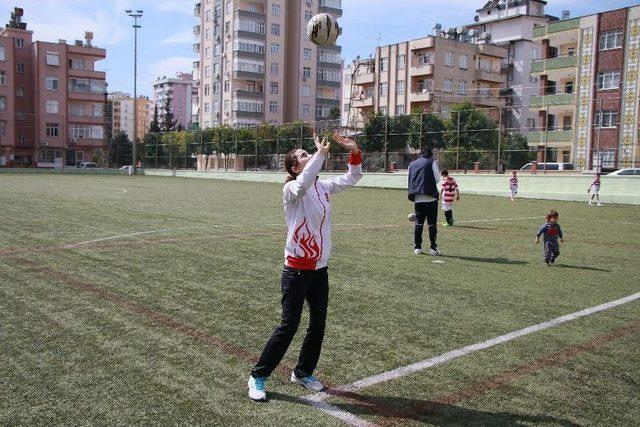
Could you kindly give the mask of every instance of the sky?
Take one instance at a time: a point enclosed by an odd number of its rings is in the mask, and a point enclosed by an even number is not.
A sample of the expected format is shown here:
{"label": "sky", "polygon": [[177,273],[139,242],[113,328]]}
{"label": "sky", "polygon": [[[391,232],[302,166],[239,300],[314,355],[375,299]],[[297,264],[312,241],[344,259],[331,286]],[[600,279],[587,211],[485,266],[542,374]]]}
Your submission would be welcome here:
{"label": "sky", "polygon": [[[191,72],[193,61],[198,58],[192,49],[194,41],[193,28],[198,22],[192,13],[196,0],[0,0],[0,23],[7,24],[14,6],[24,8],[24,20],[34,33],[34,40],[51,41],[65,39],[70,43],[77,39],[82,39],[85,31],[94,31],[94,45],[107,49],[107,58],[96,65],[99,70],[106,71],[109,90],[133,93],[133,32],[131,18],[126,15],[124,9],[142,9],[144,13],[138,33],[138,93],[149,96],[152,92],[152,82],[159,77],[174,76],[179,71]],[[343,17],[339,20],[344,32],[338,42],[343,48],[343,57],[347,62],[359,55],[366,58],[378,46],[430,35],[436,22],[447,28],[472,23],[476,10],[484,5],[485,0],[343,0]],[[548,0],[547,13],[558,17],[565,8],[574,17],[639,4],[639,0]]]}

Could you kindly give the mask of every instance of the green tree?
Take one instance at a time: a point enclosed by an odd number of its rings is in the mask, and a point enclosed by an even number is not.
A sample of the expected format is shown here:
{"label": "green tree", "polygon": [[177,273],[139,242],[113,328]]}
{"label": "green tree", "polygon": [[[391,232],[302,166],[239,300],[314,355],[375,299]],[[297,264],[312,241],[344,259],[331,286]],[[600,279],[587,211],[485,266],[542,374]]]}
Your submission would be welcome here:
{"label": "green tree", "polygon": [[161,131],[165,132],[169,132],[175,130],[176,122],[172,109],[172,101],[170,97],[166,97],[163,108],[162,125]]}
{"label": "green tree", "polygon": [[109,149],[109,164],[113,167],[119,167],[123,165],[131,165],[133,149],[133,145],[124,131],[120,131],[111,139]]}
{"label": "green tree", "polygon": [[422,113],[417,109],[414,113],[409,132],[409,139],[408,143],[410,147],[418,150],[425,147],[432,148],[443,148],[445,145],[444,134],[445,126],[443,121],[436,115],[432,113]]}
{"label": "green tree", "polygon": [[496,150],[498,138],[498,126],[496,122],[488,118],[484,113],[469,102],[453,105],[450,118],[445,121],[445,139],[448,145],[453,146],[457,146],[458,142],[458,130],[460,136],[460,149]]}
{"label": "green tree", "polygon": [[527,163],[535,159],[535,152],[533,152],[529,149],[527,138],[521,134],[517,133],[509,134],[503,139],[503,148],[502,146],[503,153],[502,158],[507,169],[519,169]]}
{"label": "green tree", "polygon": [[335,120],[340,119],[341,116],[341,112],[340,107],[336,106],[335,106],[330,109],[328,117],[330,118],[328,119]]}
{"label": "green tree", "polygon": [[154,106],[154,110],[152,120],[150,124],[150,129],[148,130],[152,133],[159,133],[161,130],[159,120],[159,115],[158,106],[156,103]]}

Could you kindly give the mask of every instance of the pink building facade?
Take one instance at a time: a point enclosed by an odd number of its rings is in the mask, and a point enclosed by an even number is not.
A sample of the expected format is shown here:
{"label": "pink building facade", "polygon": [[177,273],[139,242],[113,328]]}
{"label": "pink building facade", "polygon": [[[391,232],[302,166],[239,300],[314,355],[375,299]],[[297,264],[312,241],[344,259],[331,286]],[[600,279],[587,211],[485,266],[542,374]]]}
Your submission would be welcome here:
{"label": "pink building facade", "polygon": [[178,73],[175,78],[169,78],[165,77],[159,78],[153,83],[154,91],[154,101],[158,108],[160,116],[164,115],[165,98],[171,98],[172,111],[176,122],[176,126],[181,126],[185,129],[190,129],[192,122],[193,106],[194,100],[197,96],[197,86],[191,73]]}
{"label": "pink building facade", "polygon": [[83,161],[101,161],[104,157],[105,144],[104,133],[105,118],[104,113],[106,86],[106,74],[96,70],[96,63],[106,57],[106,51],[91,45],[92,33],[85,33],[85,40],[77,40],[71,45],[61,39],[57,43],[33,41],[33,32],[26,29],[26,23],[21,22],[22,10],[16,9],[8,26],[0,32],[0,167],[53,167],[74,166]]}

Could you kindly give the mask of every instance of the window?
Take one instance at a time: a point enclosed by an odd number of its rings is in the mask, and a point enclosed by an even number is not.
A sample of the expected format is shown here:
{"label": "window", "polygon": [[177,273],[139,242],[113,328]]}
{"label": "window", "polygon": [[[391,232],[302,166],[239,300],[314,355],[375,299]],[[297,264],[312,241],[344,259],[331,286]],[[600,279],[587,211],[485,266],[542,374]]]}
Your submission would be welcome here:
{"label": "window", "polygon": [[16,65],[16,69],[17,73],[24,73],[25,69],[25,67],[23,63],[19,63]]}
{"label": "window", "polygon": [[382,84],[381,82],[379,86],[380,88],[380,96],[387,96],[388,94],[388,83],[384,82]]}
{"label": "window", "polygon": [[388,58],[386,57],[384,57],[380,59],[380,71],[383,72],[388,70]]}
{"label": "window", "polygon": [[303,67],[303,78],[310,78],[311,76],[311,68],[309,67]]}
{"label": "window", "polygon": [[270,85],[270,93],[273,94],[278,94],[279,92],[279,84],[276,82],[271,82]]}
{"label": "window", "polygon": [[281,6],[278,4],[274,4],[276,3],[272,4],[272,16],[277,17],[279,17],[281,12]]}
{"label": "window", "polygon": [[479,90],[480,95],[487,97],[491,96],[491,87],[483,84],[484,85],[480,85]]}
{"label": "window", "polygon": [[57,123],[46,123],[46,136],[49,137],[58,137],[59,135],[59,124]]}
{"label": "window", "polygon": [[278,102],[276,101],[270,101],[269,104],[269,111],[272,113],[278,113],[279,108],[278,106]]}
{"label": "window", "polygon": [[597,110],[595,116],[595,121],[594,126],[597,128],[613,128],[617,126],[618,112],[614,110]]}
{"label": "window", "polygon": [[468,69],[468,55],[464,54],[466,55],[460,55],[459,58],[459,68],[462,69]]}
{"label": "window", "polygon": [[597,82],[598,86],[598,89],[602,90],[611,89],[615,89],[619,88],[620,84],[620,71],[605,71],[599,73]]}
{"label": "window", "polygon": [[304,85],[302,89],[302,96],[305,97],[310,97],[311,95],[311,87],[308,85]]}
{"label": "window", "polygon": [[616,30],[612,30],[601,33],[599,41],[599,50],[606,50],[618,48],[622,47],[622,29],[618,29]]}
{"label": "window", "polygon": [[[46,113],[51,114],[58,114],[59,110],[59,102],[56,100],[47,100],[46,103]],[[80,107],[82,107],[81,103],[80,105],[79,103]]]}
{"label": "window", "polygon": [[443,87],[443,91],[448,93],[452,93],[453,91],[453,80],[451,79],[445,79],[444,82]]}
{"label": "window", "polygon": [[25,91],[23,87],[18,87],[16,90],[16,96],[19,97],[24,97],[25,95]]}
{"label": "window", "polygon": [[272,75],[278,75],[279,73],[279,67],[278,63],[271,63],[270,66],[270,71]]}
{"label": "window", "polygon": [[466,81],[460,81],[459,84],[459,94],[464,95],[466,95],[467,91],[467,86]]}
{"label": "window", "polygon": [[[73,116],[84,116],[84,108],[83,104],[75,103],[71,104],[70,105],[70,115]],[[52,101],[50,102],[58,102],[56,101]],[[47,105],[47,108],[49,108],[49,105]],[[50,101],[47,101],[48,104]],[[57,105],[56,108],[57,110]]]}
{"label": "window", "polygon": [[576,48],[574,47],[570,47],[568,48],[567,49],[567,56],[575,56],[576,50]]}
{"label": "window", "polygon": [[385,106],[381,106],[380,109],[380,113],[384,115],[386,115],[388,111],[387,112],[387,107]]}
{"label": "window", "polygon": [[309,10],[305,10],[305,22],[309,22],[313,16],[313,12]]}
{"label": "window", "polygon": [[210,95],[210,86],[209,84],[205,84],[204,87],[204,95],[206,96]]}
{"label": "window", "polygon": [[445,55],[445,65],[448,66],[453,66],[454,60],[454,53],[452,52],[447,52]]}
{"label": "window", "polygon": [[534,60],[538,60],[539,58],[539,49],[537,48],[532,48],[531,51],[531,59]]}
{"label": "window", "polygon": [[24,44],[24,39],[20,38],[16,38],[15,41],[17,49],[18,48],[24,48],[25,42]]}
{"label": "window", "polygon": [[401,81],[397,81],[396,88],[397,95],[398,94],[404,94],[405,92],[405,81],[403,80]]}
{"label": "window", "polygon": [[280,25],[278,24],[271,24],[271,33],[272,35],[279,36],[280,34]]}
{"label": "window", "polygon": [[405,68],[406,58],[406,57],[403,53],[402,55],[398,55],[397,62],[397,69],[399,69],[400,70]]}
{"label": "window", "polygon": [[0,110],[6,110],[6,97],[4,96],[0,96]]}
{"label": "window", "polygon": [[16,115],[17,120],[22,121],[26,120],[26,113],[23,111],[18,111],[17,110]]}
{"label": "window", "polygon": [[228,93],[230,88],[230,84],[229,80],[225,80],[223,84],[223,91],[226,93]]}
{"label": "window", "polygon": [[104,113],[104,105],[100,104],[93,104],[93,116],[96,117],[103,117]]}
{"label": "window", "polygon": [[208,46],[206,49],[205,47],[205,59],[210,59],[211,55],[211,50]]}
{"label": "window", "polygon": [[397,115],[401,115],[405,114],[405,106],[402,104],[398,104],[400,105],[396,105],[396,110],[395,114]]}
{"label": "window", "polygon": [[212,10],[210,9],[206,11],[206,22],[211,22],[212,18]]}
{"label": "window", "polygon": [[239,40],[234,41],[234,49],[237,51],[265,54],[265,47],[263,43],[257,42],[250,42]]}
{"label": "window", "polygon": [[214,47],[214,56],[219,56],[220,54],[221,49],[221,45],[217,44]]}
{"label": "window", "polygon": [[5,48],[4,46],[0,46],[0,61],[5,61],[6,59]]}
{"label": "window", "polygon": [[209,113],[210,111],[210,104],[209,102],[205,102],[204,105],[204,111],[205,113]]}
{"label": "window", "polygon": [[309,116],[310,114],[310,105],[308,104],[302,104],[302,115],[305,116]]}
{"label": "window", "polygon": [[4,120],[0,120],[0,136],[5,136],[6,132],[6,121]]}
{"label": "window", "polygon": [[527,118],[527,126],[529,131],[533,131],[536,130],[536,120],[533,118]]}
{"label": "window", "polygon": [[57,77],[52,76],[48,76],[47,78],[46,76],[46,86],[47,90],[58,90],[59,88],[59,82]]}
{"label": "window", "polygon": [[312,58],[312,50],[309,48],[304,48],[304,59],[307,60],[311,60]]}
{"label": "window", "polygon": [[214,94],[219,94],[220,92],[221,87],[219,82],[214,82],[212,88]]}
{"label": "window", "polygon": [[59,58],[59,54],[56,52],[47,52],[46,55],[46,64],[49,65],[54,66],[58,66],[60,65]]}
{"label": "window", "polygon": [[209,65],[205,66],[204,74],[205,78],[209,78],[211,75],[211,70]]}
{"label": "window", "polygon": [[271,43],[271,53],[274,54],[279,54],[280,48],[280,44],[278,43]]}
{"label": "window", "polygon": [[21,132],[17,134],[17,137],[18,143],[23,143],[25,142],[25,138],[23,132],[22,134]]}
{"label": "window", "polygon": [[0,71],[0,84],[1,86],[5,86],[6,84],[6,72],[4,71]]}
{"label": "window", "polygon": [[211,39],[211,31],[210,29],[206,29],[205,32],[205,40],[207,40],[207,41]]}

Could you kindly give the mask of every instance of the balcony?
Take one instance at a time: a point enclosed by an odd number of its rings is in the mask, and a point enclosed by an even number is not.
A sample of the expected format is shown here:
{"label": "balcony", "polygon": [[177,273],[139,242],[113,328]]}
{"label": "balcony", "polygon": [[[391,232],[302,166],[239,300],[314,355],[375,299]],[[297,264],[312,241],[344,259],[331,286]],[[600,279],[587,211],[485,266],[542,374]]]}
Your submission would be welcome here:
{"label": "balcony", "polygon": [[551,23],[545,26],[534,27],[533,31],[533,35],[534,39],[541,39],[546,38],[550,35],[556,33],[580,28],[580,18],[573,18],[575,19],[564,20]]}
{"label": "balcony", "polygon": [[245,90],[239,89],[234,89],[235,97],[237,98],[252,99],[263,100],[264,98],[264,92],[254,91]]}
{"label": "balcony", "polygon": [[81,70],[77,69],[69,68],[68,73],[69,77],[80,78],[88,78],[96,80],[106,80],[106,72],[101,71],[89,70]]}
{"label": "balcony", "polygon": [[369,72],[365,73],[358,73],[355,75],[353,84],[357,85],[361,85],[372,84],[375,82],[375,76],[373,72]]}
{"label": "balcony", "polygon": [[561,93],[559,94],[550,95],[542,96],[532,96],[530,99],[530,108],[539,109],[543,109],[547,107],[558,106],[566,106],[573,107],[575,104],[575,93]]}
{"label": "balcony", "polygon": [[200,17],[201,11],[201,4],[199,1],[195,6],[193,12],[194,17]]}
{"label": "balcony", "polygon": [[342,17],[342,9],[341,0],[319,0],[319,13],[327,13],[332,15],[336,17]]}
{"label": "balcony", "polygon": [[499,73],[482,69],[478,69],[476,72],[476,80],[490,82],[495,83],[506,84],[507,80],[507,75]]}
{"label": "balcony", "polygon": [[80,46],[72,45],[68,45],[68,55],[79,55],[88,56],[101,59],[106,59],[106,49],[99,48],[94,46],[85,46],[87,45]]}
{"label": "balcony", "polygon": [[429,49],[434,47],[435,45],[435,41],[434,37],[428,37],[420,39],[411,41],[410,42],[410,50]]}
{"label": "balcony", "polygon": [[319,78],[317,80],[317,85],[320,86],[325,87],[340,88],[341,86],[341,82],[339,81],[326,80]]}
{"label": "balcony", "polygon": [[363,97],[351,100],[351,106],[354,108],[362,108],[373,107],[374,103],[374,101],[373,97],[367,96],[369,97]]}
{"label": "balcony", "polygon": [[534,74],[545,74],[549,72],[549,71],[558,70],[569,68],[575,68],[577,65],[577,56],[573,55],[571,56],[559,57],[540,60],[532,62],[531,73]]}
{"label": "balcony", "polygon": [[264,117],[264,112],[246,111],[238,110],[234,110],[233,113],[233,118],[258,118],[260,119]]}
{"label": "balcony", "polygon": [[264,80],[265,76],[264,71],[260,72],[256,71],[255,72],[251,71],[233,70],[233,77],[237,79],[261,80]]}
{"label": "balcony", "polygon": [[531,146],[538,146],[545,145],[545,140],[547,146],[550,148],[565,148],[572,145],[573,141],[573,130],[550,130],[548,131],[532,131],[527,133],[528,145]]}
{"label": "balcony", "polygon": [[198,53],[200,53],[200,43],[194,43],[193,46],[193,52]]}
{"label": "balcony", "polygon": [[411,102],[428,102],[432,100],[432,85],[418,84],[411,88],[411,96],[410,98]]}
{"label": "balcony", "polygon": [[429,63],[428,64],[416,65],[412,65],[410,68],[410,76],[422,76],[433,75],[434,71],[434,65]]}
{"label": "balcony", "polygon": [[473,102],[478,105],[484,106],[497,107],[504,107],[506,103],[505,99],[495,96],[489,96],[480,94],[473,97]]}
{"label": "balcony", "polygon": [[316,104],[328,105],[333,106],[340,106],[340,100],[333,99],[331,98],[327,98],[317,97],[316,100]]}
{"label": "balcony", "polygon": [[255,20],[260,20],[264,21],[266,18],[264,11],[250,11],[242,9],[239,9],[235,12],[237,13],[237,17],[241,18],[245,18]]}
{"label": "balcony", "polygon": [[193,27],[193,34],[197,36],[198,35],[200,34],[200,25],[196,25],[194,26]]}
{"label": "balcony", "polygon": [[482,55],[501,58],[507,58],[507,49],[499,47],[489,44],[481,44],[477,46],[479,50]]}

